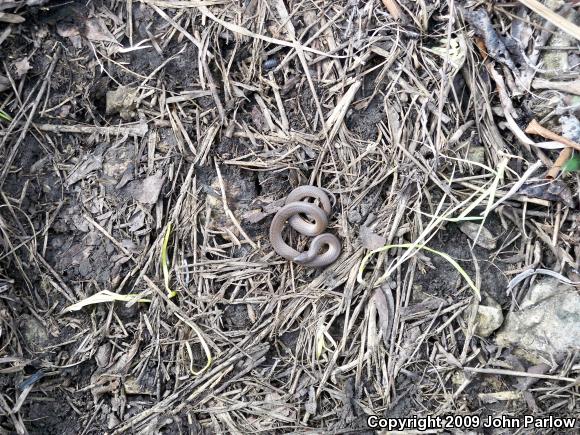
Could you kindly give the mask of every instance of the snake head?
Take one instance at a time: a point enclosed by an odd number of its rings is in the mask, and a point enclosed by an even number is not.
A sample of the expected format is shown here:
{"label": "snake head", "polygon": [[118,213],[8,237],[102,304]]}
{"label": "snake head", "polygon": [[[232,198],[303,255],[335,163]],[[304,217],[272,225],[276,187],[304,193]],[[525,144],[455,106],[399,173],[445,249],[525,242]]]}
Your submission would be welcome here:
{"label": "snake head", "polygon": [[312,261],[313,257],[312,253],[308,251],[305,251],[296,256],[293,260],[295,263],[303,265],[308,263]]}

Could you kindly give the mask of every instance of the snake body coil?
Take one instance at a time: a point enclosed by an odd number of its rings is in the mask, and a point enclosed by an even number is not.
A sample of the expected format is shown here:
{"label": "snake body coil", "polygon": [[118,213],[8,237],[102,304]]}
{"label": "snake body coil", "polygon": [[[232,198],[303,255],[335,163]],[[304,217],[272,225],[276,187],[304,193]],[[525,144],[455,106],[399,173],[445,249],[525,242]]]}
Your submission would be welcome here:
{"label": "snake body coil", "polygon": [[[313,186],[301,186],[292,191],[288,196],[284,206],[275,214],[270,227],[270,241],[276,253],[287,259],[306,266],[315,267],[323,267],[329,265],[337,259],[341,251],[340,242],[336,236],[328,233],[322,234],[328,224],[328,218],[331,212],[331,205],[327,195],[323,190]],[[282,232],[287,221],[291,227],[301,234],[313,238],[307,251],[299,252],[287,244],[283,239]],[[305,198],[319,199],[320,206],[302,201]],[[313,223],[300,216],[305,214]],[[325,247],[327,249],[322,253],[318,253]]]}

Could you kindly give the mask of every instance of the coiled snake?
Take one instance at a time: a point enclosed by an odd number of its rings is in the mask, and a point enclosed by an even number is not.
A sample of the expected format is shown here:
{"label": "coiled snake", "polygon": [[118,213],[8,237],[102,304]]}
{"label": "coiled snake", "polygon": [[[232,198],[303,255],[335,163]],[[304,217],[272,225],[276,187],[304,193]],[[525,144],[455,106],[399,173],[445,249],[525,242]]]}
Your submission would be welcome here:
{"label": "coiled snake", "polygon": [[[327,195],[322,189],[312,186],[300,186],[292,191],[288,196],[283,207],[275,215],[271,223],[269,235],[272,246],[277,254],[285,258],[302,265],[313,267],[324,267],[334,262],[341,253],[341,244],[337,237],[329,233],[321,233],[326,229],[331,211],[331,205]],[[299,233],[313,238],[307,251],[299,252],[287,244],[284,240],[282,234],[286,221]],[[305,198],[319,199],[320,206],[307,202],[301,201]],[[300,215],[305,215],[313,221],[313,223],[305,219]],[[318,253],[325,247],[325,252]]]}

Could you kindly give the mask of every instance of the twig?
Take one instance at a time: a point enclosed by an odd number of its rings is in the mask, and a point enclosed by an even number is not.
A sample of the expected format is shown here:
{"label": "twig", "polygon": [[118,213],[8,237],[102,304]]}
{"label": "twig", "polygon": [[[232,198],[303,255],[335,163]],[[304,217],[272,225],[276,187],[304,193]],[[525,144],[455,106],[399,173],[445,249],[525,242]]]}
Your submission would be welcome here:
{"label": "twig", "polygon": [[234,225],[240,232],[246,241],[255,249],[257,249],[257,245],[251,240],[247,234],[243,229],[234,215],[231,211],[227,203],[227,199],[225,191],[225,187],[223,181],[223,180],[219,166],[216,160],[215,165],[217,174],[220,186],[222,202],[225,212],[228,216]]}
{"label": "twig", "polygon": [[542,79],[537,78],[532,81],[532,87],[535,89],[549,89],[563,92],[578,95],[580,95],[580,80],[576,80],[567,82],[557,81],[559,82]]}
{"label": "twig", "polygon": [[562,149],[558,157],[553,165],[546,174],[546,179],[555,179],[559,173],[563,165],[568,161],[572,154],[573,148],[569,147],[565,147],[567,148]]}
{"label": "twig", "polygon": [[391,16],[396,20],[400,19],[401,17],[401,10],[396,0],[382,0],[382,2],[385,7]]}
{"label": "twig", "polygon": [[25,18],[19,15],[10,13],[2,12],[0,12],[0,22],[15,24],[23,23],[25,20]]}
{"label": "twig", "polygon": [[531,166],[528,169],[522,176],[506,194],[494,204],[489,208],[489,211],[493,210],[504,202],[509,199],[514,195],[515,195],[520,188],[542,164],[542,162],[538,160]]}
{"label": "twig", "polygon": [[548,375],[544,374],[536,373],[523,372],[510,370],[489,368],[465,367],[462,370],[474,373],[491,374],[512,376],[527,377],[568,382],[577,383],[579,379],[570,378],[552,375]]}
{"label": "twig", "polygon": [[190,41],[201,51],[203,48],[201,42],[197,40],[185,29],[177,23],[171,18],[168,15],[152,2],[145,0],[140,0],[141,2],[149,5],[153,9],[157,12],[157,14],[165,20],[185,37]]}
{"label": "twig", "polygon": [[62,134],[63,133],[96,134],[113,136],[115,135],[132,135],[142,137],[146,135],[148,131],[148,126],[144,123],[140,123],[135,125],[104,126],[65,125],[51,124],[34,124],[34,127],[42,131]]}
{"label": "twig", "polygon": [[580,144],[577,143],[569,139],[559,135],[546,128],[541,125],[534,119],[526,127],[525,133],[538,135],[551,140],[559,142],[563,144],[576,150],[580,151]]}

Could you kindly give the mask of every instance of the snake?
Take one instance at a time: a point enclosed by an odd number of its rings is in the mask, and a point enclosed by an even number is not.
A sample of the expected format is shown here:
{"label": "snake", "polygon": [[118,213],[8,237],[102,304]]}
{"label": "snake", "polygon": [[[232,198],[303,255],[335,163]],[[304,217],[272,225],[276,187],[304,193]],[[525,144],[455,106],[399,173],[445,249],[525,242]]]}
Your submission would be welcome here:
{"label": "snake", "polygon": [[[320,234],[326,229],[331,208],[330,202],[326,194],[323,190],[313,186],[302,186],[292,191],[286,200],[286,204],[277,212],[272,221],[269,234],[271,243],[275,252],[282,257],[300,264],[312,267],[323,267],[329,265],[337,259],[341,251],[340,242],[336,236],[328,233]],[[296,230],[302,234],[313,238],[307,251],[301,253],[290,246],[283,240],[282,233],[286,220]],[[308,197],[319,199],[321,206],[313,204],[301,200]],[[299,215],[305,215],[315,222],[310,222]],[[318,253],[325,247],[327,248],[322,254]]]}
{"label": "snake", "polygon": [[[332,210],[330,202],[327,195],[322,189],[312,186],[300,186],[293,190],[288,196],[285,202],[286,205],[295,202],[299,202],[306,198],[312,198],[320,200],[320,207],[323,209],[327,216],[330,216]],[[320,234],[325,228],[320,229],[317,224],[313,224],[298,215],[296,215],[289,218],[289,224],[297,231],[306,236],[314,236]]]}

